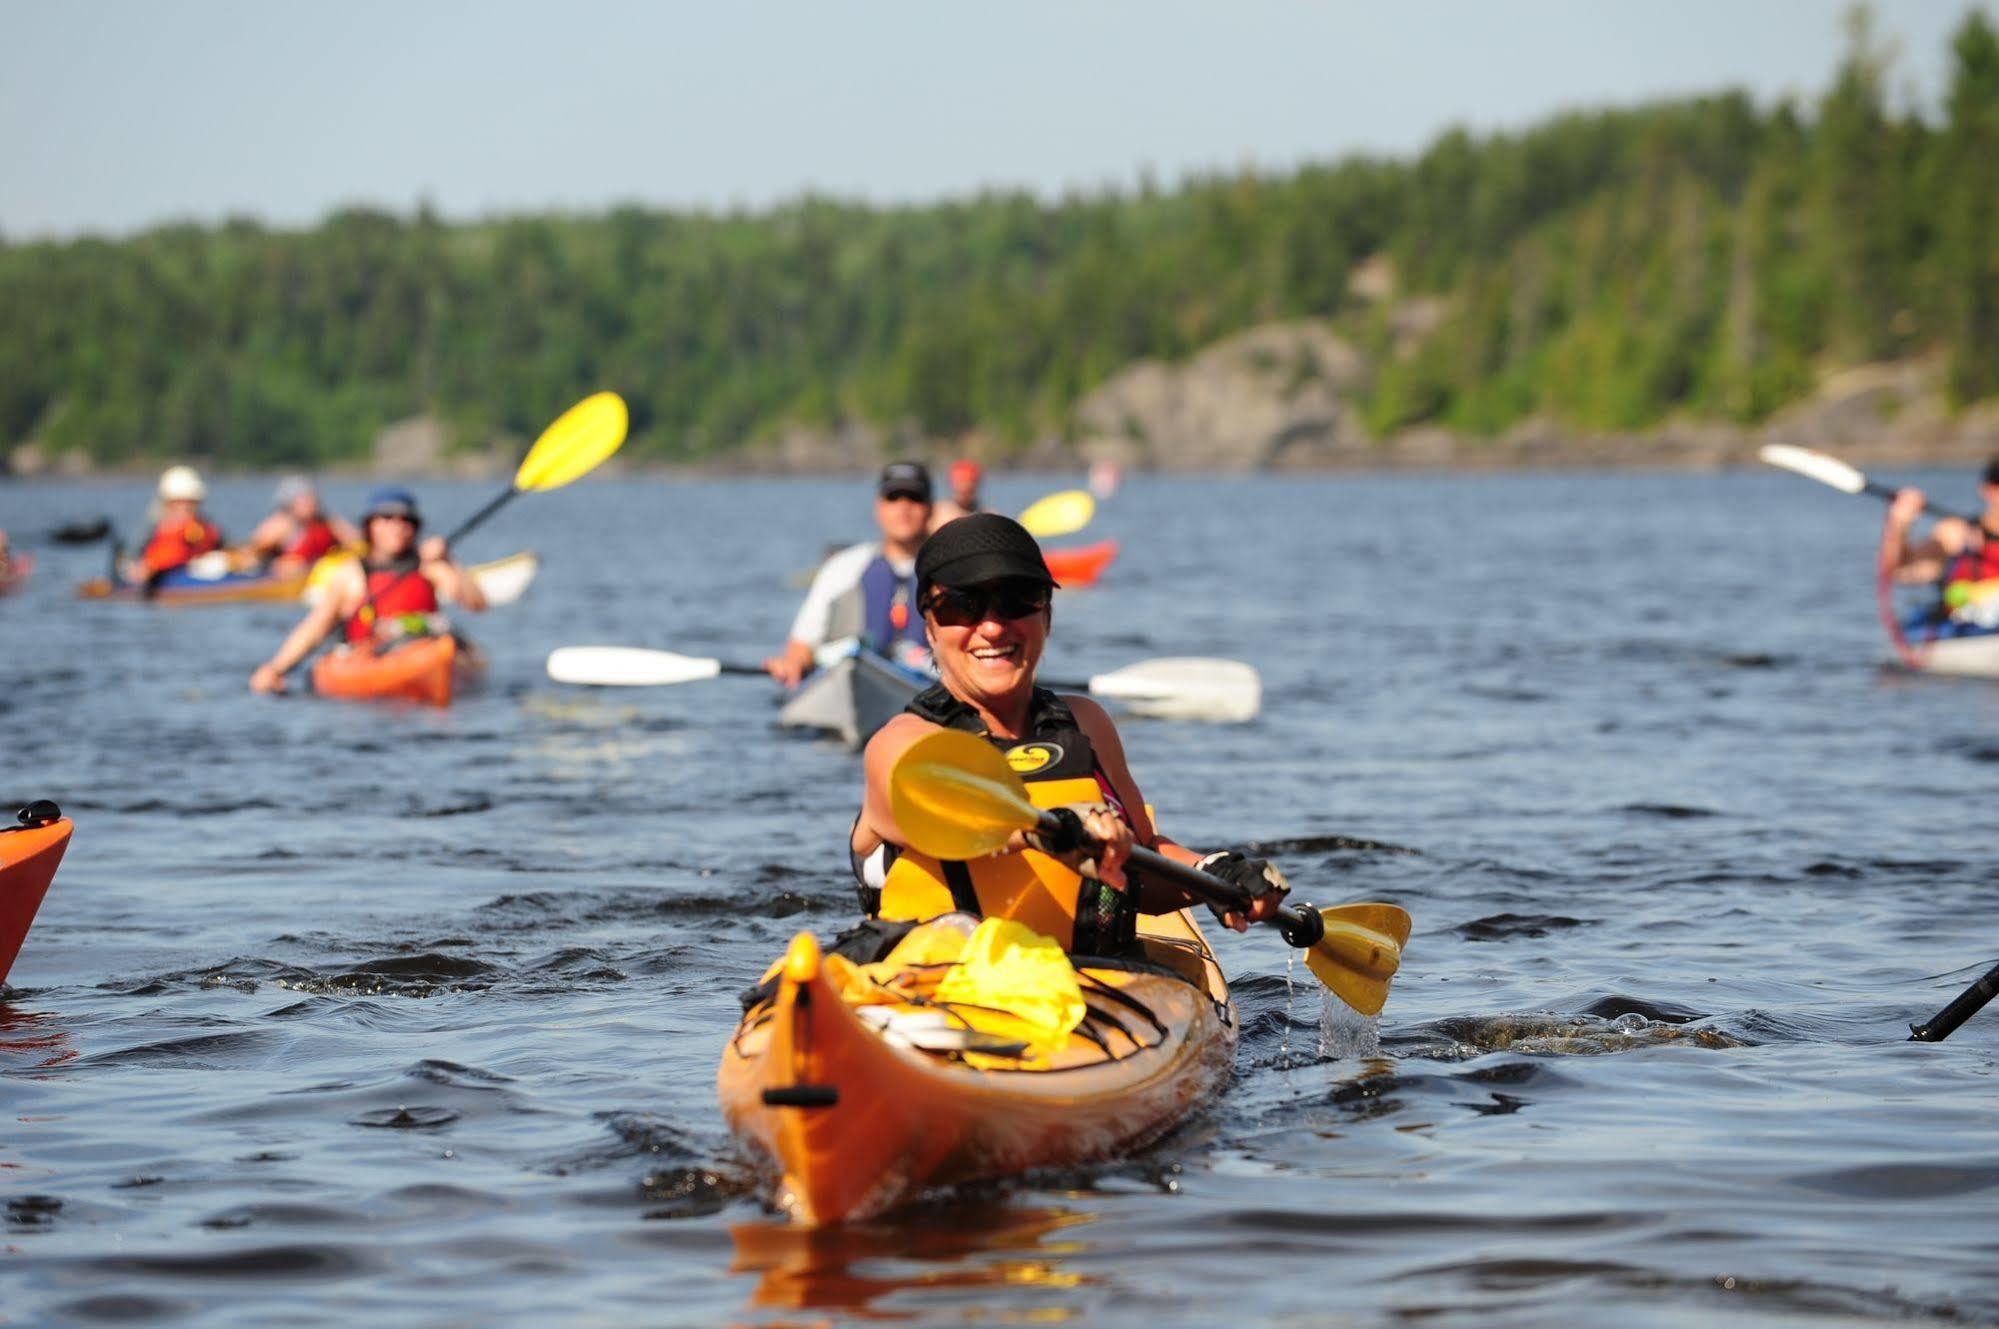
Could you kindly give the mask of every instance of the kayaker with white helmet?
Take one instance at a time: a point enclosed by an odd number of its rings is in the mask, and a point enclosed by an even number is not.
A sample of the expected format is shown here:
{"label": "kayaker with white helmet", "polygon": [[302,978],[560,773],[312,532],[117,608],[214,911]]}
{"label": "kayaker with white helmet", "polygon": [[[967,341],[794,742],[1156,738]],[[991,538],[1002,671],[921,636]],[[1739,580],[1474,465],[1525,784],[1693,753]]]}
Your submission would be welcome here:
{"label": "kayaker with white helmet", "polygon": [[[915,563],[929,527],[933,497],[930,473],[920,462],[898,461],[885,466],[878,477],[874,515],[882,538],[849,547],[827,559],[817,573],[794,620],[784,650],[764,661],[764,669],[787,687],[794,687],[813,669],[817,649],[844,636],[856,636],[866,647],[907,667],[928,669],[929,653],[915,601]],[[842,624],[843,609],[850,622]]]}
{"label": "kayaker with white helmet", "polygon": [[953,462],[946,472],[951,489],[951,496],[937,503],[932,514],[931,527],[933,531],[947,522],[983,510],[980,492],[983,470],[979,463],[967,457]]}
{"label": "kayaker with white helmet", "polygon": [[121,569],[126,579],[136,584],[148,584],[165,573],[184,566],[197,558],[223,548],[224,540],[220,528],[206,517],[201,506],[209,492],[200,474],[189,465],[173,465],[161,475],[155,494],[159,514],[139,556]]}
{"label": "kayaker with white helmet", "polygon": [[418,541],[422,518],[414,495],[400,487],[383,487],[372,492],[360,528],[368,549],[361,559],[340,566],[329,581],[326,592],[275,653],[251,675],[250,687],[257,692],[282,691],[285,675],[341,625],[348,643],[379,641],[434,632],[439,626],[433,618],[445,601],[475,612],[485,608],[485,600],[474,579],[452,561],[442,536]]}
{"label": "kayaker with white helmet", "polygon": [[[1131,943],[1136,913],[1159,914],[1194,902],[1169,883],[1127,881],[1123,866],[1133,844],[1143,845],[1239,885],[1255,902],[1248,918],[1266,917],[1289,888],[1280,871],[1264,860],[1241,853],[1199,854],[1158,834],[1127,764],[1117,730],[1102,707],[1086,697],[1059,695],[1036,685],[1036,672],[1051,626],[1053,581],[1036,541],[1016,521],[986,512],[958,519],[931,536],[916,562],[917,595],[941,679],[873,737],[865,752],[866,792],[849,843],[865,909],[884,920],[916,920],[955,911],[1011,917],[1079,952],[1114,955]],[[909,744],[941,726],[981,735],[1000,746],[1040,807],[1077,806],[1094,848],[1059,860],[1040,853],[1018,835],[1012,852],[968,863],[941,863],[907,847],[890,813],[890,772]],[[1232,912],[1223,921],[1241,931],[1249,919]]]}
{"label": "kayaker with white helmet", "polygon": [[320,558],[345,546],[363,544],[359,530],[344,518],[325,510],[314,482],[304,475],[291,475],[281,480],[273,497],[273,509],[253,531],[244,549],[256,562],[266,564],[268,572],[281,573],[303,571]]}

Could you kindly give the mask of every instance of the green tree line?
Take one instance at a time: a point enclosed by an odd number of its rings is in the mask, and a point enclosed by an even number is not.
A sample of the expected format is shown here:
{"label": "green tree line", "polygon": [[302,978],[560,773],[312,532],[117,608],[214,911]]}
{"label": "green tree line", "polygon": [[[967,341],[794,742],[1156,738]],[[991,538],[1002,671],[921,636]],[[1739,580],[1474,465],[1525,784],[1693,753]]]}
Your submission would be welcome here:
{"label": "green tree line", "polygon": [[[1076,399],[1137,357],[1180,358],[1227,334],[1276,318],[1325,317],[1376,355],[1363,406],[1381,432],[1431,422],[1485,434],[1535,414],[1587,429],[1638,429],[1677,412],[1752,423],[1807,392],[1827,367],[1926,351],[1946,356],[1950,393],[1961,402],[1999,395],[1999,38],[1975,10],[1953,36],[1947,94],[1930,117],[1893,104],[1890,61],[1857,11],[1844,60],[1814,103],[1761,107],[1741,92],[1559,117],[1523,133],[1447,133],[1412,161],[1354,158],[1278,174],[1232,174],[1051,201],[1002,192],[924,207],[874,209],[813,197],[758,215],[643,210],[446,224],[432,214],[347,210],[306,231],[271,230],[253,221],[163,227],[126,239],[0,245],[0,451],[25,440],[110,463],[177,456],[236,465],[310,464],[362,457],[382,424],[428,411],[475,439],[503,431],[527,437],[584,392],[612,386],[633,405],[635,453],[672,460],[721,456],[793,423],[875,422],[948,438],[976,428],[1009,444],[1065,430]],[[1389,309],[1351,290],[1355,264],[1390,255],[1404,294],[1439,298],[1443,322],[1415,347],[1397,345]]]}

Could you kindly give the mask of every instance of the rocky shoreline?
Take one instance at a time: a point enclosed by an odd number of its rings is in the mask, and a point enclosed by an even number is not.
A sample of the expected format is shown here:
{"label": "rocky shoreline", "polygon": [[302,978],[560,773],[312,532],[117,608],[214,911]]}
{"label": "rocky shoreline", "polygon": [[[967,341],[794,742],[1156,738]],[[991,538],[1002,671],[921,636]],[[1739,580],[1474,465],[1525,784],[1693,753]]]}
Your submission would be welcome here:
{"label": "rocky shoreline", "polygon": [[[980,434],[949,440],[926,439],[916,429],[851,422],[827,430],[795,426],[727,457],[693,464],[612,459],[605,472],[751,475],[864,473],[895,457],[976,457],[997,470],[1063,471],[1106,460],[1131,471],[1220,472],[1340,470],[1714,469],[1751,464],[1763,443],[1786,443],[1827,451],[1862,465],[1972,464],[1999,454],[1999,401],[1952,411],[1944,399],[1940,361],[1922,358],[1856,367],[1828,374],[1814,394],[1758,426],[1676,419],[1646,431],[1593,435],[1540,419],[1525,420],[1497,437],[1478,437],[1429,426],[1375,438],[1364,427],[1354,399],[1369,370],[1364,357],[1323,323],[1302,321],[1254,328],[1174,365],[1149,360],[1129,366],[1083,399],[1073,413],[1070,439],[1047,437],[1017,449]],[[494,478],[509,474],[529,440],[500,438],[472,447],[457,446],[444,422],[418,416],[381,430],[368,461],[320,468],[330,476]],[[18,477],[153,473],[156,462],[105,471],[72,454],[49,458],[29,443],[14,449],[0,473]]]}

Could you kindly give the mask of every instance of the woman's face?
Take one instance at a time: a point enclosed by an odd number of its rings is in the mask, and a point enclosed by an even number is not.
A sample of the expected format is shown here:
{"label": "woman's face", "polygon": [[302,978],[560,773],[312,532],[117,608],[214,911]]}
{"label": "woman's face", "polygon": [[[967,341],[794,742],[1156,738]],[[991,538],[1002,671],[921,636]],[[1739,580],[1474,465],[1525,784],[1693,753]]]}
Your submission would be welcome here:
{"label": "woman's face", "polygon": [[925,605],[926,623],[934,657],[948,689],[963,700],[991,708],[1030,692],[1050,628],[1049,589],[1034,582],[1015,579],[960,588],[933,588]]}
{"label": "woman's face", "polygon": [[376,515],[367,520],[367,535],[374,553],[380,557],[396,557],[408,552],[414,543],[417,530],[416,523],[406,516]]}

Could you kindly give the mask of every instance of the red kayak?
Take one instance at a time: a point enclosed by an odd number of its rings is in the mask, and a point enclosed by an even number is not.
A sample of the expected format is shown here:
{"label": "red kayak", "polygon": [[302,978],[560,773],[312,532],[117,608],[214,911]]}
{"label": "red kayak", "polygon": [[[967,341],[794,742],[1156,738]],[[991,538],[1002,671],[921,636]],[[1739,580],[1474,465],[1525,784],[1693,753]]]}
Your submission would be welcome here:
{"label": "red kayak", "polygon": [[4,983],[66,849],[73,827],[70,820],[61,816],[55,804],[43,801],[22,810],[19,825],[0,829],[0,983]]}
{"label": "red kayak", "polygon": [[476,679],[483,670],[483,658],[468,643],[464,647],[451,635],[408,639],[383,648],[372,646],[344,646],[322,657],[311,669],[312,686],[319,695],[344,699],[410,701],[442,707],[449,705],[458,690]]}
{"label": "red kayak", "polygon": [[1092,586],[1117,555],[1120,547],[1114,539],[1066,549],[1048,549],[1043,551],[1044,559],[1055,580],[1065,589]]}

